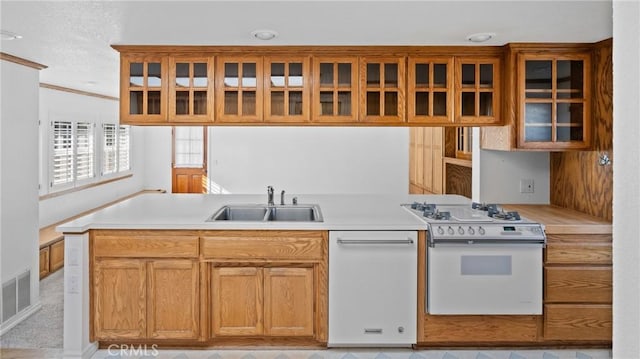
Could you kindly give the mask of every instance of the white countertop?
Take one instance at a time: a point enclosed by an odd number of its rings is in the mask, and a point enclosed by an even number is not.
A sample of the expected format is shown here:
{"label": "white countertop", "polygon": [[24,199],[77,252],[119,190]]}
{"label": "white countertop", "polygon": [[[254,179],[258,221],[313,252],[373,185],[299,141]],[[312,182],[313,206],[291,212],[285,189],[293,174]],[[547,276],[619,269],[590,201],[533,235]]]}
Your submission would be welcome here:
{"label": "white countertop", "polygon": [[[224,221],[206,222],[208,218],[222,206],[232,204],[266,204],[266,195],[225,195],[203,194],[156,194],[150,193],[140,195],[88,215],[63,224],[56,228],[57,232],[72,233],[81,233],[91,229],[132,229],[167,230],[171,229],[210,230],[348,230],[425,230],[427,224],[400,205],[415,201],[442,204],[470,204],[469,198],[456,195],[297,195],[300,204],[319,204],[324,222],[283,222]],[[292,198],[287,195],[287,204]]]}

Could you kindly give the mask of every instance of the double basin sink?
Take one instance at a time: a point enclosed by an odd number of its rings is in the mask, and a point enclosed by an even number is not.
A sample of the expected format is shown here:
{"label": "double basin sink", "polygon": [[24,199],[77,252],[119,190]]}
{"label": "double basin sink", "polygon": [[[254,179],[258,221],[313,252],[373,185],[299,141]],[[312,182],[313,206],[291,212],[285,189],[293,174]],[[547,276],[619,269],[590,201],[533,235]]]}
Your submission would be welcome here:
{"label": "double basin sink", "polygon": [[211,216],[207,221],[250,221],[259,222],[280,221],[303,222],[323,222],[322,214],[318,205],[312,204],[300,204],[298,205],[226,205],[222,207]]}

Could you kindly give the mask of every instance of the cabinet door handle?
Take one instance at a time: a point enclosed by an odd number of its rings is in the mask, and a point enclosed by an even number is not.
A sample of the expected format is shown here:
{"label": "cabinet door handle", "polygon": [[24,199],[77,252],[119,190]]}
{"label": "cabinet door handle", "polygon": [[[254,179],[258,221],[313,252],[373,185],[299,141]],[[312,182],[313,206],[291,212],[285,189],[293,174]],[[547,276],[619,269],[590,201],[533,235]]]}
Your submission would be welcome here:
{"label": "cabinet door handle", "polygon": [[363,239],[365,240],[355,239],[344,239],[338,238],[337,241],[338,244],[349,244],[362,245],[383,244],[387,245],[410,244],[414,244],[414,239],[398,240],[369,240]]}

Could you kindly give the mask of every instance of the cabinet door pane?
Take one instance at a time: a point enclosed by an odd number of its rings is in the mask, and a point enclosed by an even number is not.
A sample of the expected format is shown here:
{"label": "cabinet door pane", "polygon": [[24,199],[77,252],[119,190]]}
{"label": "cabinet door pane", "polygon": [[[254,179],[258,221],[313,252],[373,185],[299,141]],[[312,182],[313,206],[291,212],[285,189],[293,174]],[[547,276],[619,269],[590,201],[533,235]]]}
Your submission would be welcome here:
{"label": "cabinet door pane", "polygon": [[176,94],[176,104],[175,102],[176,110],[176,114],[183,115],[189,114],[189,91],[177,91]]}
{"label": "cabinet door pane", "polygon": [[144,67],[143,63],[130,63],[129,67],[130,79],[130,86],[144,86]]}
{"label": "cabinet door pane", "polygon": [[492,87],[493,85],[493,65],[491,64],[481,64],[480,67],[480,86],[483,87]]}
{"label": "cabinet door pane", "polygon": [[433,77],[433,87],[442,88],[446,88],[447,86],[447,65],[445,64],[434,64]]}
{"label": "cabinet door pane", "polygon": [[320,63],[320,75],[319,73],[320,82],[321,86],[331,86],[333,85],[334,75],[334,65],[331,63]]}
{"label": "cabinet door pane", "polygon": [[385,116],[396,116],[398,113],[398,94],[395,92],[385,92],[384,95],[385,99],[384,108],[384,112]]}
{"label": "cabinet door pane", "polygon": [[243,63],[242,70],[242,86],[245,87],[256,87],[257,85],[256,70],[256,64],[254,63]]}
{"label": "cabinet door pane", "polygon": [[461,79],[463,88],[464,87],[471,87],[475,86],[475,65],[473,64],[462,64],[462,79]]}
{"label": "cabinet door pane", "polygon": [[[552,87],[552,61],[540,60],[527,60],[525,63],[525,87],[527,90],[532,89],[543,89],[550,90]],[[530,97],[528,93],[526,97]]]}
{"label": "cabinet door pane", "polygon": [[479,111],[480,111],[479,115],[482,116],[493,116],[493,93],[491,92],[480,92],[479,96],[480,106]]}
{"label": "cabinet door pane", "polygon": [[461,94],[462,110],[462,115],[465,116],[475,116],[475,92],[464,92]]}
{"label": "cabinet door pane", "polygon": [[339,63],[338,66],[338,86],[343,87],[350,87],[352,86],[351,79],[352,72],[351,65],[350,63]]}
{"label": "cabinet door pane", "polygon": [[367,76],[366,80],[367,84],[367,87],[380,87],[380,64],[374,63],[370,63],[368,64],[367,65]]}
{"label": "cabinet door pane", "polygon": [[194,114],[200,114],[204,115],[207,114],[207,92],[205,91],[194,91]]}
{"label": "cabinet door pane", "polygon": [[552,140],[552,136],[551,127],[549,126],[537,127],[527,126],[525,129],[525,141],[530,142],[548,142]]}
{"label": "cabinet door pane", "polygon": [[272,91],[271,94],[271,104],[270,102],[271,110],[271,115],[282,116],[284,115],[284,105],[285,95],[283,91]]}
{"label": "cabinet door pane", "polygon": [[160,114],[161,102],[161,92],[159,91],[148,91],[147,96],[147,114]]}
{"label": "cabinet door pane", "polygon": [[351,92],[345,91],[339,91],[338,94],[338,115],[345,116],[350,115],[352,114],[351,103]]}
{"label": "cabinet door pane", "polygon": [[583,107],[584,107],[582,103],[557,103],[557,122],[562,124],[566,124],[581,125],[584,121],[583,111]]}
{"label": "cabinet door pane", "polygon": [[205,87],[208,85],[207,68],[207,64],[205,63],[194,63],[193,66],[194,66],[193,85],[195,87]]}
{"label": "cabinet door pane", "polygon": [[415,97],[415,114],[417,115],[428,116],[429,114],[429,93],[427,92],[416,92]]}
{"label": "cabinet door pane", "polygon": [[302,92],[300,91],[290,91],[289,94],[289,115],[302,115],[302,109],[303,105],[302,96]]}
{"label": "cabinet door pane", "polygon": [[187,63],[176,63],[176,87],[189,87],[190,85],[189,68],[189,64]]}
{"label": "cabinet door pane", "polygon": [[418,87],[429,87],[429,64],[416,64],[415,67],[415,86]]}
{"label": "cabinet door pane", "polygon": [[398,65],[396,64],[384,64],[384,76],[385,80],[384,85],[386,87],[394,87],[392,88],[398,87]]}
{"label": "cabinet door pane", "polygon": [[323,115],[333,115],[333,92],[329,91],[321,91],[320,94],[320,114]]}
{"label": "cabinet door pane", "polygon": [[237,115],[238,113],[238,92],[234,91],[225,91],[224,96],[224,114],[233,115]]}
{"label": "cabinet door pane", "polygon": [[238,87],[239,83],[238,78],[239,74],[238,69],[238,64],[236,63],[225,63],[224,84],[228,87]]}
{"label": "cabinet door pane", "polygon": [[153,87],[157,87],[161,86],[162,81],[161,80],[161,64],[159,63],[149,63],[148,66],[148,75],[147,82],[148,86]]}
{"label": "cabinet door pane", "polygon": [[552,103],[525,103],[525,124],[546,124],[551,125],[552,117]]}
{"label": "cabinet door pane", "polygon": [[436,116],[446,116],[447,114],[447,93],[445,92],[434,92],[433,95],[433,115]]}
{"label": "cabinet door pane", "polygon": [[367,115],[376,116],[380,114],[380,93],[378,92],[367,92],[367,102],[366,100],[367,108]]}
{"label": "cabinet door pane", "polygon": [[271,66],[271,86],[274,87],[284,87],[285,85],[285,64],[283,63],[272,63]]}
{"label": "cabinet door pane", "polygon": [[142,114],[143,112],[143,91],[130,91],[129,96],[130,105],[129,108],[129,113],[132,114]]}
{"label": "cabinet door pane", "polygon": [[572,89],[580,91],[580,95],[574,97],[582,97],[583,81],[583,61],[579,60],[557,60],[557,89]]}
{"label": "cabinet door pane", "polygon": [[302,63],[289,63],[289,75],[287,81],[287,85],[290,87],[303,87],[303,72],[302,74],[303,68]]}
{"label": "cabinet door pane", "polygon": [[242,102],[242,111],[243,115],[255,115],[256,113],[256,92],[254,91],[245,91],[244,93],[243,91]]}
{"label": "cabinet door pane", "polygon": [[557,126],[557,142],[583,141],[583,127],[577,127]]}

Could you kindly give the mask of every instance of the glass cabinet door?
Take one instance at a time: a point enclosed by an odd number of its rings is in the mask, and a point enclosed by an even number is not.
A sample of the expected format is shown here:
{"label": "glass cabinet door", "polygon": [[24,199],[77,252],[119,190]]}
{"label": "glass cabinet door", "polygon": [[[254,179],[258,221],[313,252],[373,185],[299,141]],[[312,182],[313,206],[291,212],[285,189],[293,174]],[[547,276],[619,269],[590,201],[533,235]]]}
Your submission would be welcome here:
{"label": "glass cabinet door", "polygon": [[500,69],[500,59],[496,58],[458,58],[456,61],[456,96],[455,100],[456,122],[472,124],[497,124],[500,120],[499,113]]}
{"label": "glass cabinet door", "polygon": [[357,58],[335,58],[324,57],[320,58],[314,58],[314,90],[313,121],[320,122],[334,123],[357,122],[357,90],[358,86],[357,75],[358,64],[357,63]]}
{"label": "glass cabinet door", "polygon": [[179,122],[208,122],[213,121],[213,96],[214,90],[213,57],[192,58],[190,57],[172,57],[170,61],[169,107],[170,111],[169,120]]}
{"label": "glass cabinet door", "polygon": [[587,122],[589,111],[588,98],[586,94],[589,88],[589,55],[555,56],[531,54],[519,54],[519,61],[520,114],[519,125],[519,146],[525,148],[586,148],[589,143]]}
{"label": "glass cabinet door", "polygon": [[405,112],[405,57],[400,58],[362,58],[360,65],[360,74],[361,82],[360,87],[361,105],[360,112],[361,120],[365,122],[378,122],[383,123],[404,122]]}
{"label": "glass cabinet door", "polygon": [[263,93],[263,62],[261,57],[218,57],[217,59],[215,72],[216,76],[216,121],[221,122],[261,122],[263,113],[262,109],[263,105],[262,99]]}
{"label": "glass cabinet door", "polygon": [[444,58],[409,58],[408,79],[408,122],[431,123],[453,123],[453,115],[453,57],[446,57]]}
{"label": "glass cabinet door", "polygon": [[310,61],[308,57],[302,57],[298,58],[292,57],[283,58],[267,57],[264,64],[265,68],[265,122],[309,122],[310,112],[310,91],[309,87],[310,83]]}
{"label": "glass cabinet door", "polygon": [[121,58],[121,112],[121,120],[126,123],[127,121],[140,122],[158,123],[167,121],[166,103],[167,83],[167,59],[163,57],[139,57],[122,55]]}

